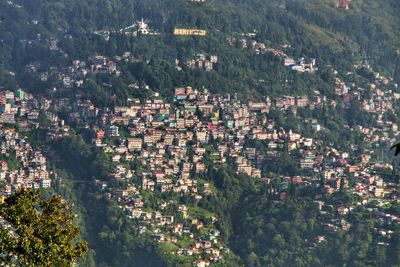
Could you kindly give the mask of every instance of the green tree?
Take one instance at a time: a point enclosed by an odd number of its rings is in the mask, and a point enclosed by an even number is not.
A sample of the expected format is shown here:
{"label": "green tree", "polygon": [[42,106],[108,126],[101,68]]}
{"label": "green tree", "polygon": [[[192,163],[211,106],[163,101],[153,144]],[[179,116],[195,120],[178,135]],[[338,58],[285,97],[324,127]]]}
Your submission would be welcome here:
{"label": "green tree", "polygon": [[397,62],[394,74],[394,80],[396,83],[400,83],[400,54],[397,58]]}
{"label": "green tree", "polygon": [[39,191],[31,190],[21,190],[6,198],[5,204],[0,205],[0,217],[6,220],[4,224],[9,226],[0,228],[0,265],[35,266],[70,266],[88,250],[86,241],[78,241],[79,232],[79,228],[73,224],[74,216],[70,206],[66,203],[61,196],[55,196],[46,200],[41,199]]}

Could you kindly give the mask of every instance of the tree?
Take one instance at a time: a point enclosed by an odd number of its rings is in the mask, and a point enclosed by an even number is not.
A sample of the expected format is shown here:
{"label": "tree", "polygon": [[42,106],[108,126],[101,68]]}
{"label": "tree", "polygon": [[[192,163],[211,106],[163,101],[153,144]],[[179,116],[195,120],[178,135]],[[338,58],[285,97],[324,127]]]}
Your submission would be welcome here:
{"label": "tree", "polygon": [[344,177],[341,177],[340,182],[340,187],[339,192],[343,192],[344,190],[345,180],[344,182]]}
{"label": "tree", "polygon": [[397,62],[394,74],[394,80],[396,83],[400,83],[400,54],[397,59]]}
{"label": "tree", "polygon": [[71,208],[63,199],[61,196],[55,196],[46,200],[42,200],[38,191],[31,190],[21,190],[6,198],[5,203],[0,205],[0,217],[6,221],[0,230],[0,265],[35,266],[71,266],[73,262],[81,257],[87,250],[87,243],[84,241],[77,241],[79,234],[79,228],[73,224],[74,218]]}

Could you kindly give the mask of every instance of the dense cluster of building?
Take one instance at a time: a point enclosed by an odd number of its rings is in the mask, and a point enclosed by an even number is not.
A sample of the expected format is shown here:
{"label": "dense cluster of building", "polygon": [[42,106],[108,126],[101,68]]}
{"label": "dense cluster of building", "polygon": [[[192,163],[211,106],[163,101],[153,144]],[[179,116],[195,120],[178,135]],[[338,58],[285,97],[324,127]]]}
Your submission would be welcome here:
{"label": "dense cluster of building", "polygon": [[203,53],[197,53],[194,59],[190,59],[183,62],[177,59],[175,60],[175,64],[178,70],[181,70],[181,67],[185,66],[190,69],[198,69],[208,71],[212,71],[214,68],[216,63],[218,63],[218,56],[216,55],[207,55]]}
{"label": "dense cluster of building", "polygon": [[4,199],[4,198],[19,189],[26,188],[47,188],[51,187],[51,178],[46,165],[46,159],[41,151],[33,149],[26,139],[22,136],[13,128],[7,128],[2,126],[0,129],[0,140],[1,144],[0,163],[0,204]]}
{"label": "dense cluster of building", "polygon": [[[29,143],[27,138],[24,133],[43,127],[47,128],[47,136],[51,139],[56,136],[60,138],[68,134],[68,132],[62,125],[62,121],[54,114],[48,111],[52,102],[43,98],[38,99],[20,89],[15,91],[5,90],[0,92],[0,140],[1,144],[0,163],[0,202],[4,200],[4,197],[21,188],[47,188],[51,187],[53,177],[51,172],[47,171],[47,161],[41,150],[33,148]],[[46,123],[48,118],[49,125],[41,125]],[[41,118],[46,117],[46,120]]]}
{"label": "dense cluster of building", "polygon": [[[374,151],[368,150],[356,156],[353,149],[336,147],[321,140],[311,138],[281,127],[268,114],[271,109],[289,112],[298,117],[298,109],[314,110],[325,106],[336,108],[338,104],[317,92],[313,98],[305,96],[285,96],[273,99],[266,97],[263,101],[243,103],[234,96],[213,94],[188,87],[175,89],[174,103],[160,99],[130,100],[128,105],[117,107],[113,110],[97,108],[90,101],[78,100],[75,110],[70,110],[71,117],[81,124],[94,123],[93,134],[93,144],[104,149],[116,167],[109,177],[113,179],[127,182],[128,186],[123,188],[111,188],[107,182],[98,181],[99,190],[118,201],[128,217],[139,221],[140,231],[150,233],[158,242],[174,244],[176,253],[183,255],[207,255],[199,265],[221,259],[228,250],[220,241],[218,231],[212,225],[218,218],[209,213],[209,224],[196,216],[199,207],[181,205],[175,201],[157,202],[156,208],[146,202],[146,195],[152,192],[171,193],[190,196],[199,201],[205,196],[213,194],[213,186],[200,178],[202,173],[207,172],[207,162],[212,162],[213,166],[233,160],[236,171],[250,176],[267,184],[273,181],[262,169],[269,160],[279,157],[283,152],[293,154],[300,170],[308,175],[279,176],[279,184],[276,193],[281,200],[285,200],[289,184],[295,183],[299,186],[321,186],[327,194],[346,188],[360,197],[366,203],[373,200],[383,203],[399,198],[395,185],[384,181],[374,170],[379,169],[392,170],[392,165],[377,161]],[[350,129],[361,133],[376,146],[394,142],[397,131],[394,122],[385,121],[381,123],[382,113],[393,107],[394,95],[388,95],[382,98],[376,88],[370,99],[358,98],[361,103],[372,103],[384,101],[385,108],[367,110],[375,114],[380,128],[368,128],[358,125]],[[343,219],[327,220],[326,231],[335,231],[339,228],[348,229],[352,226]],[[340,216],[346,215],[353,207],[328,207],[321,201],[321,214],[333,211]],[[316,133],[327,131],[317,118],[300,118]],[[357,89],[351,90],[338,79],[336,92],[345,98],[347,94],[357,95]],[[265,142],[266,149],[260,150],[248,143],[249,139]],[[355,186],[349,187],[348,176],[355,177]],[[397,217],[391,214],[384,214],[385,218],[398,221]],[[69,109],[71,105],[57,105],[55,109]],[[383,77],[376,86],[384,86],[386,82]],[[171,210],[178,211],[182,216],[171,215]],[[207,233],[208,239],[198,233]],[[381,215],[378,209],[374,214]],[[347,101],[340,105],[346,107]],[[386,229],[378,229],[386,233]],[[340,90],[347,90],[345,94]]]}
{"label": "dense cluster of building", "polygon": [[[137,231],[149,234],[172,254],[192,258],[195,266],[207,266],[222,259],[229,251],[218,229],[214,226],[218,219],[216,215],[195,205],[185,205],[173,198],[165,200],[150,198],[156,194],[187,196],[196,203],[216,193],[213,184],[202,178],[210,166],[230,164],[239,173],[250,176],[264,185],[277,184],[273,189],[277,199],[285,200],[290,185],[319,187],[328,194],[345,189],[360,197],[362,204],[375,200],[381,205],[400,198],[395,183],[387,182],[377,170],[394,171],[392,165],[379,160],[374,150],[362,150],[360,154],[352,147],[339,147],[319,137],[330,130],[315,117],[306,117],[299,114],[310,114],[317,109],[349,108],[354,101],[360,102],[361,109],[373,115],[375,122],[373,127],[362,125],[343,125],[351,131],[359,133],[372,147],[381,148],[395,142],[398,131],[396,121],[384,114],[395,111],[395,104],[400,96],[388,87],[390,80],[373,71],[376,81],[365,88],[336,79],[336,99],[329,99],[316,90],[313,96],[283,96],[272,99],[267,96],[258,102],[243,102],[234,95],[211,94],[206,89],[198,90],[191,87],[176,88],[172,102],[158,98],[143,100],[127,99],[127,105],[113,108],[99,108],[79,94],[50,101],[43,98],[37,99],[21,90],[13,91],[2,91],[0,95],[0,116],[3,126],[17,126],[0,128],[1,147],[0,178],[2,185],[2,195],[9,194],[18,188],[44,188],[52,186],[46,166],[46,160],[40,151],[35,151],[19,133],[44,127],[47,131],[46,140],[56,140],[70,135],[70,128],[58,117],[57,112],[64,112],[75,125],[91,130],[93,135],[92,143],[107,154],[114,167],[109,176],[109,180],[124,182],[119,183],[97,180],[96,185],[100,193],[117,202],[128,218],[137,221]],[[88,73],[101,73],[118,75],[117,64],[102,56],[94,56],[88,59],[89,67],[85,62],[77,60],[68,68],[59,72],[65,88],[82,83]],[[322,216],[327,217],[325,227],[327,233],[351,228],[345,217],[355,206],[328,205],[320,199],[316,199]],[[268,163],[284,154],[290,154],[300,170],[298,174],[291,176],[268,173]],[[283,128],[270,114],[271,110],[296,117],[309,127],[314,136],[304,136],[293,129]],[[377,207],[372,214],[388,223],[400,221],[394,214],[384,213]],[[381,244],[386,244],[392,232],[383,226],[375,230],[382,236]],[[128,52],[115,61],[135,61]],[[285,65],[292,66],[294,61],[287,57],[283,60]],[[317,242],[322,242],[326,237],[322,234]],[[267,51],[285,57],[277,51]],[[348,176],[354,180],[350,186]],[[115,188],[111,185],[124,184]],[[369,66],[355,66],[365,68]]]}
{"label": "dense cluster of building", "polygon": [[0,91],[0,123],[7,124],[13,124],[17,123],[19,127],[24,130],[29,129],[34,129],[38,128],[39,107],[42,103],[38,102],[31,94],[26,94],[23,90],[19,89],[14,92],[9,90]]}

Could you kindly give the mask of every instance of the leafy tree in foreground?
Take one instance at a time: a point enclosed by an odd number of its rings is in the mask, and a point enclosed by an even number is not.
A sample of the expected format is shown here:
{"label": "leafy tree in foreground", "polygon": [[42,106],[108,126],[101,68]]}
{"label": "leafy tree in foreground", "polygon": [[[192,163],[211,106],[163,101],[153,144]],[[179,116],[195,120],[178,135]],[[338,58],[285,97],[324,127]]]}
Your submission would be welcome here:
{"label": "leafy tree in foreground", "polygon": [[[0,204],[0,218],[5,219],[5,225],[0,225],[0,265],[23,266],[71,266],[73,262],[81,257],[87,250],[87,243],[84,241],[76,241],[79,235],[79,228],[73,225],[74,215],[70,207],[65,202],[61,196],[55,196],[47,200],[41,200],[39,192],[34,190],[21,190],[10,196],[6,199],[4,204]],[[6,227],[7,224],[12,227]]]}

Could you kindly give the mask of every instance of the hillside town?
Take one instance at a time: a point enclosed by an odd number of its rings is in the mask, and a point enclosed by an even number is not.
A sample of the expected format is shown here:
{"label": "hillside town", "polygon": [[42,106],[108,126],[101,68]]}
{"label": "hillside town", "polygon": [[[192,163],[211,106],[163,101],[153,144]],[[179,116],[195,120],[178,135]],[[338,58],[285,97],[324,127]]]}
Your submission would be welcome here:
{"label": "hillside town", "polygon": [[[170,253],[184,257],[192,257],[194,266],[208,266],[221,260],[229,250],[216,226],[218,216],[196,205],[200,200],[215,195],[215,188],[204,177],[212,166],[225,165],[234,166],[237,173],[250,176],[271,189],[281,202],[288,197],[290,187],[320,187],[324,193],[330,194],[345,189],[360,197],[359,206],[376,200],[377,205],[372,214],[385,222],[377,232],[382,236],[381,243],[386,244],[392,232],[390,225],[400,220],[395,215],[381,212],[379,208],[389,202],[399,200],[398,185],[384,174],[397,172],[391,164],[380,159],[376,150],[367,149],[360,152],[354,147],[339,147],[317,138],[320,134],[329,131],[318,118],[302,116],[304,110],[350,108],[352,100],[356,100],[366,112],[372,114],[376,121],[376,126],[344,125],[349,131],[358,133],[375,148],[383,150],[395,142],[398,131],[396,122],[387,118],[386,113],[395,110],[395,101],[400,100],[400,95],[387,89],[390,80],[374,72],[376,82],[363,89],[354,84],[347,84],[337,77],[335,93],[342,101],[333,100],[316,91],[313,97],[303,96],[285,96],[272,99],[268,96],[258,102],[245,102],[230,94],[220,95],[189,87],[176,88],[172,101],[160,98],[144,99],[127,99],[127,106],[117,106],[113,109],[96,107],[92,102],[77,95],[75,99],[61,98],[51,101],[44,98],[38,99],[20,89],[15,92],[4,90],[1,95],[2,147],[1,176],[3,197],[20,188],[47,188],[51,186],[51,180],[43,153],[32,149],[22,134],[43,127],[47,130],[46,139],[49,143],[70,135],[71,128],[56,114],[67,110],[69,121],[80,127],[90,127],[93,146],[100,148],[107,154],[114,167],[108,181],[95,180],[99,193],[115,200],[128,218],[137,222],[138,232],[149,234]],[[88,73],[102,72],[119,76],[117,65],[105,57],[96,56],[89,59],[90,67],[83,61],[74,61],[73,66],[58,74],[65,88],[82,83]],[[327,205],[319,199],[314,199],[320,208],[321,216],[326,216],[326,230],[328,234],[339,229],[347,230],[352,227],[345,219],[355,206],[337,206]],[[299,170],[295,176],[273,175],[268,171],[268,163],[288,153],[294,157]],[[278,112],[295,117],[308,126],[313,136],[303,136],[294,129],[285,128],[270,116],[271,112]],[[174,195],[190,197],[194,202],[190,206],[179,203]],[[124,187],[113,187],[111,181],[123,181]],[[155,202],[151,196],[160,194],[166,197]],[[37,75],[31,65],[31,75]],[[321,235],[318,242],[327,238]],[[353,178],[350,186],[348,177]],[[371,94],[363,94],[367,89]]]}
{"label": "hillside town", "polygon": [[5,196],[9,195],[19,189],[28,188],[50,188],[52,185],[52,173],[48,171],[46,158],[41,150],[35,149],[30,145],[26,136],[22,133],[39,127],[39,110],[40,103],[30,95],[19,89],[15,93],[11,91],[3,91],[0,96],[1,110],[1,119],[0,132],[1,146],[0,163],[1,167],[0,174],[0,204],[4,201]]}
{"label": "hillside town", "polygon": [[0,266],[192,266],[196,267],[327,266],[398,266],[400,262],[400,58],[400,6],[397,0],[372,1],[352,0],[306,1],[279,0],[265,1],[188,0],[180,1],[141,0],[129,1],[38,1],[8,0],[0,4]]}

